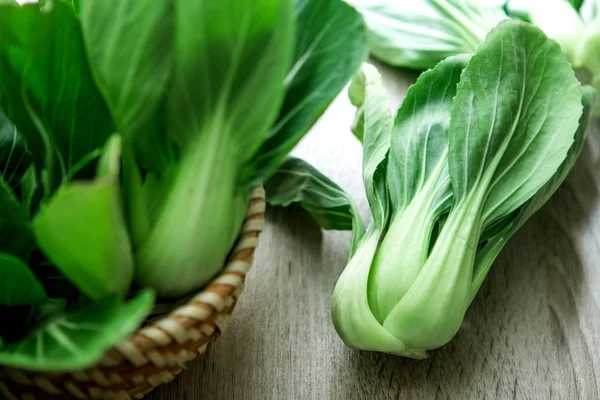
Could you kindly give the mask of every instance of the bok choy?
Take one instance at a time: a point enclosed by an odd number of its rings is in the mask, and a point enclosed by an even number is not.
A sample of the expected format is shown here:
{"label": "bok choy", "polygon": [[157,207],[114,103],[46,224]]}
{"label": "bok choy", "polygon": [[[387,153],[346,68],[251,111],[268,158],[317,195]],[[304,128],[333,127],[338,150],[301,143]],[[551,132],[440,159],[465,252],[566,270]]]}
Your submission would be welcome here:
{"label": "bok choy", "polygon": [[[582,87],[561,48],[538,28],[522,21],[505,20],[491,31],[473,55],[455,55],[445,59],[421,75],[408,92],[394,118],[378,70],[367,63],[349,88],[350,99],[357,109],[353,132],[363,143],[363,178],[373,220],[367,232],[354,228],[350,259],[333,292],[332,317],[337,332],[348,346],[418,358],[425,357],[427,351],[445,345],[457,334],[465,314],[497,256],[509,239],[550,197],[564,180],[582,149],[591,107],[595,99],[595,90],[588,86]],[[281,173],[293,179],[294,173],[308,169],[298,167]],[[349,208],[354,218],[361,218]],[[307,199],[297,197],[301,204]]]}
{"label": "bok choy", "polygon": [[91,366],[109,348],[136,329],[151,311],[157,294],[169,303],[200,289],[218,274],[235,242],[245,216],[251,189],[270,176],[343,88],[369,54],[361,15],[340,0],[164,0],[84,0],[79,2],[48,0],[21,6],[12,1],[0,3],[0,199],[5,211],[0,221],[0,317],[16,321],[13,327],[0,326],[0,365],[47,371],[74,370]]}

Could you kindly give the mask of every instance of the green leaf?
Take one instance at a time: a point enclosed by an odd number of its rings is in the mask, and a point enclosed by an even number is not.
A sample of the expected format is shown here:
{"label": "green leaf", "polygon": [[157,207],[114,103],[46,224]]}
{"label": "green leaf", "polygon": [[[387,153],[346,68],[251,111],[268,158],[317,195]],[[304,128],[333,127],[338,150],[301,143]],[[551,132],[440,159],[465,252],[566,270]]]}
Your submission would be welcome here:
{"label": "green leaf", "polygon": [[41,193],[35,166],[31,165],[29,169],[25,173],[20,181],[21,199],[21,206],[26,217],[29,220],[35,213],[39,204]]}
{"label": "green leaf", "polygon": [[375,256],[368,282],[369,301],[375,317],[382,323],[389,313],[404,296],[417,278],[428,256],[433,230],[441,215],[450,208],[452,196],[447,166],[449,120],[454,96],[462,71],[469,60],[469,56],[452,56],[441,62],[434,68],[422,74],[414,85],[410,87],[397,115],[392,132],[391,145],[386,183],[390,190],[390,197],[393,210],[391,222]]}
{"label": "green leaf", "polygon": [[364,225],[357,207],[349,196],[335,183],[303,160],[292,157],[288,157],[265,184],[267,199],[269,205],[287,207],[293,204],[298,204],[309,213],[321,228],[331,230],[353,230],[353,249],[364,234]]}
{"label": "green leaf", "polygon": [[276,122],[269,134],[268,138],[251,162],[252,175],[243,178],[248,186],[258,183],[273,172],[291,150],[309,130],[355,73],[368,54],[364,24],[359,14],[340,0],[296,0],[296,46],[293,65],[285,77],[286,93],[284,102]]}
{"label": "green leaf", "polygon": [[171,72],[173,51],[173,23],[174,1],[132,0],[87,0],[82,3],[81,16],[81,23],[87,51],[96,81],[107,102],[119,132],[129,138],[136,134],[150,121],[163,99]]}
{"label": "green leaf", "polygon": [[42,285],[32,272],[24,261],[14,255],[6,253],[0,253],[0,306],[15,306],[34,305],[39,304],[46,299],[46,293]]}
{"label": "green leaf", "polygon": [[471,298],[475,297],[494,261],[507,242],[518,229],[524,225],[527,220],[545,204],[565,180],[578,158],[586,139],[588,126],[596,96],[596,90],[589,86],[583,86],[583,112],[579,122],[579,126],[575,134],[575,140],[568,152],[567,156],[555,174],[532,198],[519,209],[517,215],[499,232],[487,240],[484,247],[477,254],[474,267]]}
{"label": "green leaf", "polygon": [[27,145],[22,135],[18,132],[16,128],[0,108],[0,171],[1,179],[13,188],[17,187],[21,179],[31,162],[31,155],[28,150]]}
{"label": "green leaf", "polygon": [[587,130],[590,120],[591,112],[597,96],[596,90],[590,86],[584,86],[582,99],[583,111],[579,121],[579,125],[575,133],[574,143],[570,147],[566,157],[560,167],[552,177],[541,189],[537,191],[534,197],[521,208],[517,217],[518,227],[520,227],[525,223],[527,219],[544,205],[565,180],[572,169],[580,154],[587,137]]}
{"label": "green leaf", "polygon": [[[183,149],[200,135],[209,135],[224,141],[235,137],[236,146],[231,147],[228,159],[241,163],[245,162],[257,149],[275,118],[283,97],[283,82],[290,65],[294,24],[290,0],[254,0],[250,5],[244,0],[234,0],[222,2],[209,0],[177,0],[175,4],[175,43],[174,66],[167,104],[167,132]],[[193,15],[202,15],[202,23],[198,24]]]}
{"label": "green leaf", "polygon": [[156,191],[151,191],[148,188],[148,183],[152,181],[153,175],[147,175],[146,188],[144,186],[140,169],[135,160],[132,148],[126,143],[124,143],[122,162],[123,166],[122,183],[124,210],[132,242],[135,248],[142,244],[150,231],[150,209],[148,203],[150,201],[164,200],[164,195],[159,196]]}
{"label": "green leaf", "polygon": [[375,225],[381,230],[389,217],[389,210],[388,189],[386,183],[386,164],[390,146],[393,118],[390,106],[380,74],[374,66],[369,64],[365,64],[352,82],[349,89],[349,96],[352,103],[357,109],[353,131],[363,144],[363,178],[367,199],[370,205]]}
{"label": "green leaf", "polygon": [[580,9],[583,4],[584,0],[568,0],[568,1],[575,10],[580,10]]}
{"label": "green leaf", "polygon": [[35,218],[33,222],[33,228],[37,244],[58,269],[85,294],[94,300],[115,294],[125,295],[133,278],[133,255],[122,208],[118,176],[119,172],[120,145],[117,136],[108,141],[106,151],[99,165],[98,178],[93,181],[72,182],[60,188]]}
{"label": "green leaf", "polygon": [[26,260],[29,254],[31,246],[30,237],[29,224],[18,200],[10,188],[4,181],[0,180],[0,210],[2,210],[0,217],[0,252],[13,254]]}
{"label": "green leaf", "polygon": [[30,4],[19,7],[4,5],[0,6],[0,92],[4,94],[3,105],[7,114],[24,136],[40,170],[46,169],[47,190],[53,191],[69,174],[70,170],[91,152],[101,147],[114,129],[107,107],[90,74],[82,40],[81,29],[71,7],[58,2],[41,10],[37,4]]}
{"label": "green leaf", "polygon": [[431,68],[449,56],[466,53],[473,53],[484,39],[486,34],[502,20],[507,18],[503,8],[503,1],[473,0],[428,0],[406,1],[370,0],[345,0],[362,14],[368,27],[368,36],[371,53],[377,58],[391,65],[411,68],[421,70]]}
{"label": "green leaf", "polygon": [[171,75],[173,64],[174,1],[157,2],[150,0],[139,1],[125,0],[90,0],[84,2],[81,16],[83,33],[92,71],[111,111],[112,115],[120,133],[124,135],[127,141],[132,143],[143,166],[157,173],[164,171],[169,165],[174,163],[176,155],[168,138],[165,134],[165,113],[164,100]]}
{"label": "green leaf", "polygon": [[0,365],[36,371],[53,372],[73,372],[91,367],[101,359],[105,352],[125,339],[139,327],[147,314],[151,311],[155,298],[151,291],[144,291],[130,301],[124,304],[118,297],[112,297],[64,311],[49,318],[39,326],[29,331],[26,337],[17,342],[6,344],[0,350]]}
{"label": "green leaf", "polygon": [[494,29],[465,69],[458,87],[451,118],[449,140],[449,163],[451,180],[457,203],[461,202],[475,189],[480,188],[488,193],[483,213],[484,227],[512,212],[535,194],[554,174],[565,158],[572,143],[582,109],[581,100],[582,90],[573,70],[557,43],[548,39],[539,28],[523,22],[507,20]]}
{"label": "green leaf", "polygon": [[421,74],[418,80],[409,90],[398,112],[394,125],[392,137],[392,151],[389,158],[390,165],[388,175],[391,199],[395,212],[401,212],[414,198],[418,194],[433,182],[435,192],[434,196],[438,196],[437,203],[448,203],[451,195],[447,173],[445,166],[447,162],[448,133],[450,122],[450,115],[457,85],[460,80],[461,73],[469,61],[469,55],[459,55],[445,59],[434,68]]}

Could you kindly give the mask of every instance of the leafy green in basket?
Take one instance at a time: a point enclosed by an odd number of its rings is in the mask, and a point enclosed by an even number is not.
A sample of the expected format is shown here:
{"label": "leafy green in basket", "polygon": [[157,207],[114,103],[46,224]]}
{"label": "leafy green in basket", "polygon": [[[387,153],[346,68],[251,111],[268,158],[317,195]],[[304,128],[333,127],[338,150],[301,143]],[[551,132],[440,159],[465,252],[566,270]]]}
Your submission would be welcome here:
{"label": "leafy green in basket", "polygon": [[46,291],[40,282],[31,271],[28,265],[22,260],[10,254],[4,253],[0,253],[0,307],[5,306],[22,306],[39,304],[47,298]]}
{"label": "leafy green in basket", "polygon": [[74,181],[61,187],[41,210],[32,223],[37,243],[54,264],[60,266],[61,270],[78,288],[81,292],[93,299],[99,299],[117,294],[125,295],[128,291],[133,277],[133,257],[121,204],[119,182],[121,147],[120,137],[114,135],[108,142],[104,153],[99,162],[97,178],[93,181],[78,182]]}
{"label": "leafy green in basket", "polygon": [[124,303],[117,297],[106,298],[100,301],[73,305],[67,309],[56,312],[51,312],[20,341],[6,344],[0,348],[0,364],[37,371],[49,371],[53,372],[70,371],[88,367],[102,357],[106,351],[135,331],[150,311],[154,302],[154,294],[150,291],[144,291],[128,302]]}
{"label": "leafy green in basket", "polygon": [[0,220],[0,251],[14,256],[11,270],[2,276],[23,276],[23,283],[0,288],[10,298],[24,288],[26,276],[39,285],[26,296],[0,307],[0,317],[17,323],[0,327],[3,343],[0,364],[45,371],[70,371],[92,366],[104,352],[137,327],[151,309],[152,295],[143,295],[125,304],[122,300],[141,290],[154,290],[166,304],[197,292],[220,272],[237,237],[248,207],[251,188],[269,178],[347,83],[368,55],[364,25],[359,14],[340,0],[161,0],[47,0],[21,6],[12,1],[0,1],[0,86],[1,102],[0,135],[0,204],[6,212]]}
{"label": "leafy green in basket", "polygon": [[63,183],[89,154],[102,146],[114,129],[110,115],[90,73],[78,21],[69,7],[56,2],[49,11],[41,11],[37,4],[29,4],[22,7],[5,5],[0,7],[0,50],[0,92],[3,96],[3,108],[25,138],[33,159],[41,174],[46,198]]}

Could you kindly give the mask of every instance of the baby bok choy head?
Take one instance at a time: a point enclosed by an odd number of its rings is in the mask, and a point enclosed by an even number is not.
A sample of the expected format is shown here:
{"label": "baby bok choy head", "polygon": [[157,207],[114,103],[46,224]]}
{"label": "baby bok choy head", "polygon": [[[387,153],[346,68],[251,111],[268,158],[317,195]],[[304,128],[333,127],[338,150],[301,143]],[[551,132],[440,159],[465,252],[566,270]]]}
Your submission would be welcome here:
{"label": "baby bok choy head", "polygon": [[332,301],[332,315],[336,330],[348,346],[418,358],[425,357],[426,351],[444,345],[456,335],[466,312],[495,258],[512,234],[545,203],[566,177],[578,155],[584,142],[590,107],[595,97],[594,89],[580,86],[572,67],[558,45],[539,29],[525,22],[505,20],[491,31],[472,57],[458,55],[447,58],[432,69],[423,73],[408,92],[394,120],[376,68],[366,65],[351,87],[349,96],[358,109],[354,132],[363,139],[364,153],[363,167],[365,187],[373,216],[373,223],[364,235],[336,285]]}

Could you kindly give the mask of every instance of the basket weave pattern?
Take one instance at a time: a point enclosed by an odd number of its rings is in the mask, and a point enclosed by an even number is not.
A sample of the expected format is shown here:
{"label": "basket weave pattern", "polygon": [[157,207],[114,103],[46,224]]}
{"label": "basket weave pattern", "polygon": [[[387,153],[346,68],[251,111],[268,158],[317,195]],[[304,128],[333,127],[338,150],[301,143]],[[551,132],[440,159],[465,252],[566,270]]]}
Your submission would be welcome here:
{"label": "basket weave pattern", "polygon": [[237,243],[220,275],[188,302],[161,319],[142,328],[134,335],[106,353],[101,361],[94,367],[83,371],[59,374],[37,373],[12,368],[0,367],[0,393],[12,400],[60,400],[83,399],[124,400],[139,399],[161,384],[172,381],[182,370],[189,361],[206,352],[207,346],[223,332],[229,322],[237,300],[243,289],[246,275],[251,265],[260,234],[264,226],[265,194],[262,186],[252,189],[250,204]]}

